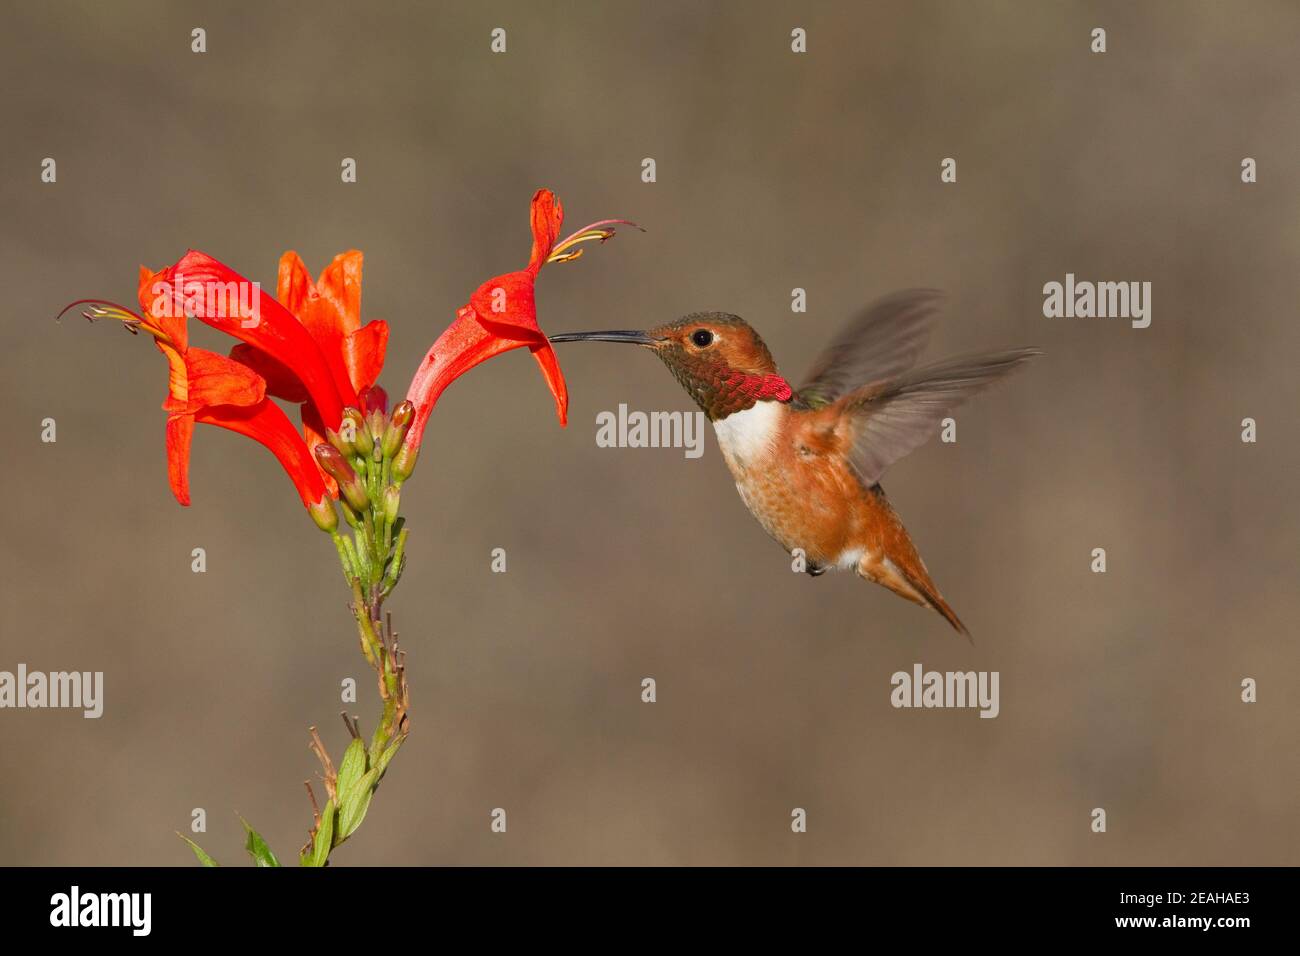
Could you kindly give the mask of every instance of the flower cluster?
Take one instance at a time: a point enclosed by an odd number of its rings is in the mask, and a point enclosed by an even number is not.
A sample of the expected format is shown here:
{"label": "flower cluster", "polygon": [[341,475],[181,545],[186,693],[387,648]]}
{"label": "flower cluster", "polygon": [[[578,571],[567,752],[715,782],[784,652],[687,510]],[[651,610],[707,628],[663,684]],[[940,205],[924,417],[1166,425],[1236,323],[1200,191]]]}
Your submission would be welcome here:
{"label": "flower cluster", "polygon": [[[276,298],[207,253],[192,250],[173,265],[156,272],[141,266],[138,287],[139,312],[100,299],[74,302],[90,320],[114,319],[150,335],[168,363],[166,446],[170,486],[180,504],[189,505],[189,452],[195,422],[225,427],[259,441],[277,457],[317,524],[328,530],[333,526],[331,501],[340,499],[339,468],[328,448],[353,458],[357,441],[391,445],[390,472],[399,485],[413,470],[428,419],[439,396],[455,379],[489,358],[523,346],[531,350],[553,395],[561,425],[567,420],[567,389],[551,346],[537,323],[535,281],[544,264],[578,259],[582,242],[608,240],[625,220],[601,220],[558,240],[563,214],[561,203],[549,190],[538,190],[531,203],[532,250],[526,268],[484,281],[426,354],[393,418],[381,427],[388,395],[377,383],[385,358],[388,328],[383,320],[360,321],[363,254],[355,250],[338,254],[314,282],[297,252],[285,252],[279,263]],[[241,341],[226,356],[187,344],[190,316]],[[273,398],[300,406],[300,433]]]}
{"label": "flower cluster", "polygon": [[[362,651],[376,674],[383,709],[368,747],[355,720],[344,715],[352,740],[337,770],[313,729],[311,747],[321,761],[327,803],[320,809],[311,790],[314,823],[299,859],[306,865],[325,865],[331,852],[361,824],[375,789],[409,730],[404,654],[382,605],[400,579],[405,563],[406,527],[399,511],[402,486],[414,471],[428,418],[439,396],[453,381],[488,358],[527,346],[538,362],[564,425],[568,393],[552,348],[536,320],[535,281],[544,264],[578,259],[584,242],[608,240],[621,220],[601,220],[559,240],[563,214],[560,202],[548,190],[538,190],[531,203],[532,250],[526,267],[482,282],[422,360],[404,399],[389,410],[387,392],[377,384],[386,356],[388,325],[381,320],[361,321],[362,252],[353,250],[338,254],[315,281],[296,252],[286,252],[280,259],[275,297],[212,256],[193,249],[165,270],[140,269],[137,292],[140,312],[103,300],[78,300],[88,320],[118,320],[134,333],[146,332],[167,361],[166,448],[170,488],[181,505],[190,505],[189,458],[195,423],[220,426],[257,440],[277,457],[314,522],[334,539],[348,586]],[[227,356],[189,345],[189,320],[195,319],[238,340]],[[265,841],[249,826],[247,850],[258,865],[280,865]],[[300,409],[296,426],[277,401]],[[201,863],[215,865],[210,856],[190,842]],[[352,535],[341,534],[340,513]]]}

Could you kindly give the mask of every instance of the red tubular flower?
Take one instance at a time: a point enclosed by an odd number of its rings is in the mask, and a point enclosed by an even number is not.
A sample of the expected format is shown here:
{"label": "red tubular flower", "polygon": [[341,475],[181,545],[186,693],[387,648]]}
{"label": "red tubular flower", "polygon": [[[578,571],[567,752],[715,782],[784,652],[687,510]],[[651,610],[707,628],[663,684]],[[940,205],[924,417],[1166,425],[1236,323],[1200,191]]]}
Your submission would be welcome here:
{"label": "red tubular flower", "polygon": [[[383,367],[389,328],[383,320],[373,320],[363,326],[360,321],[360,308],[363,253],[353,249],[337,255],[315,283],[298,253],[290,251],[282,255],[278,269],[277,297],[282,307],[294,316],[322,354],[337,392],[344,397],[344,404],[367,410],[387,404],[384,391],[375,384]],[[302,405],[301,412],[305,442],[310,449],[325,441],[325,426],[338,430],[339,421],[331,421],[301,378],[296,365],[288,366],[257,343],[235,345],[230,356],[258,371],[266,381],[268,394]],[[322,471],[322,476],[332,495],[338,495],[335,481]]]}
{"label": "red tubular flower", "polygon": [[293,482],[305,506],[317,516],[328,506],[326,487],[303,439],[280,408],[266,398],[266,381],[251,368],[226,356],[189,345],[185,310],[174,310],[158,290],[171,280],[174,268],[155,273],[141,266],[139,281],[139,298],[143,315],[111,303],[91,301],[85,315],[92,320],[110,318],[124,322],[132,331],[143,330],[150,334],[169,365],[168,393],[162,407],[167,413],[166,437],[169,483],[176,498],[183,507],[190,504],[188,472],[191,442],[195,423],[213,424],[253,438],[271,450]]}
{"label": "red tubular flower", "polygon": [[417,452],[430,413],[439,396],[453,380],[487,359],[515,348],[528,347],[539,364],[545,380],[554,397],[561,425],[567,420],[567,389],[553,349],[536,321],[535,280],[544,263],[576,260],[583,250],[574,248],[581,242],[593,240],[603,242],[613,236],[615,224],[636,225],[625,220],[603,220],[584,227],[562,241],[557,242],[563,218],[562,204],[549,190],[541,189],[531,198],[532,249],[527,267],[486,281],[471,295],[469,303],[458,311],[456,319],[428,350],[406,394],[417,410],[406,439],[406,448],[412,453]]}
{"label": "red tubular flower", "polygon": [[337,429],[344,405],[356,405],[356,394],[345,375],[339,375],[308,330],[290,310],[232,269],[204,253],[191,249],[180,261],[152,277],[147,304],[142,290],[141,304],[150,315],[164,317],[193,315],[201,321],[242,341],[290,371],[310,399],[326,425]]}

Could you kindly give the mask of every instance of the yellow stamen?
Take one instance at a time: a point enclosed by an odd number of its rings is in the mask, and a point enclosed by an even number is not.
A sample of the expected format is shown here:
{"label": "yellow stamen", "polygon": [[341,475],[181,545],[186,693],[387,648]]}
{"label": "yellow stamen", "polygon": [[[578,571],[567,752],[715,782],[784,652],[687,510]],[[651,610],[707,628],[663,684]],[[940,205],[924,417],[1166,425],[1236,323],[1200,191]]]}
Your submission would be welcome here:
{"label": "yellow stamen", "polygon": [[119,321],[133,334],[138,334],[138,329],[142,328],[161,341],[169,341],[163,329],[157,324],[116,303],[100,300],[86,299],[71,303],[60,312],[58,318],[76,306],[85,305],[81,313],[88,321],[112,320]]}
{"label": "yellow stamen", "polygon": [[594,241],[605,242],[615,234],[613,229],[597,229],[574,234],[555,247],[546,262],[559,262],[570,261],[579,257],[583,251],[567,252],[575,246],[583,242]]}

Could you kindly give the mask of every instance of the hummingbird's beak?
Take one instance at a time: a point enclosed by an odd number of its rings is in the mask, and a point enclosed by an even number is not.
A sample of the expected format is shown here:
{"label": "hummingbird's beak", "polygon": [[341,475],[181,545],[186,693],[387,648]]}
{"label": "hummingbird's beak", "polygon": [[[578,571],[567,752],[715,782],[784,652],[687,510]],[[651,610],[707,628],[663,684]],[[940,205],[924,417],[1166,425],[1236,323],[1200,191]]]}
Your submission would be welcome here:
{"label": "hummingbird's beak", "polygon": [[599,331],[597,332],[578,332],[558,334],[549,337],[550,343],[559,343],[583,341],[590,341],[613,342],[652,346],[656,345],[659,340],[652,337],[645,332],[639,331]]}

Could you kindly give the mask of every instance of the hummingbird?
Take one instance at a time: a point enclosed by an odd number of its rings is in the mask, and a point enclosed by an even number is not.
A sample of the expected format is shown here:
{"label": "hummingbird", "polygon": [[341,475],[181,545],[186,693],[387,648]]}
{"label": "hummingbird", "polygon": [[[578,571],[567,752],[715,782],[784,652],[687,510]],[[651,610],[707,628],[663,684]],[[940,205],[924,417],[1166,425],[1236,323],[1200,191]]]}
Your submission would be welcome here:
{"label": "hummingbird", "polygon": [[898,292],[875,302],[853,318],[822,352],[797,391],[780,373],[770,351],[758,333],[740,316],[722,312],[697,312],[645,331],[574,332],[550,336],[551,343],[590,341],[632,344],[653,350],[714,426],[719,448],[745,505],[765,531],[790,553],[802,549],[806,573],[815,577],[831,569],[848,570],[938,614],[969,640],[969,632],[939,591],[879,481],[888,467],[928,440],[953,408],[1043,352],[1032,347],[967,355],[917,367],[942,296],[937,291],[918,289]]}

